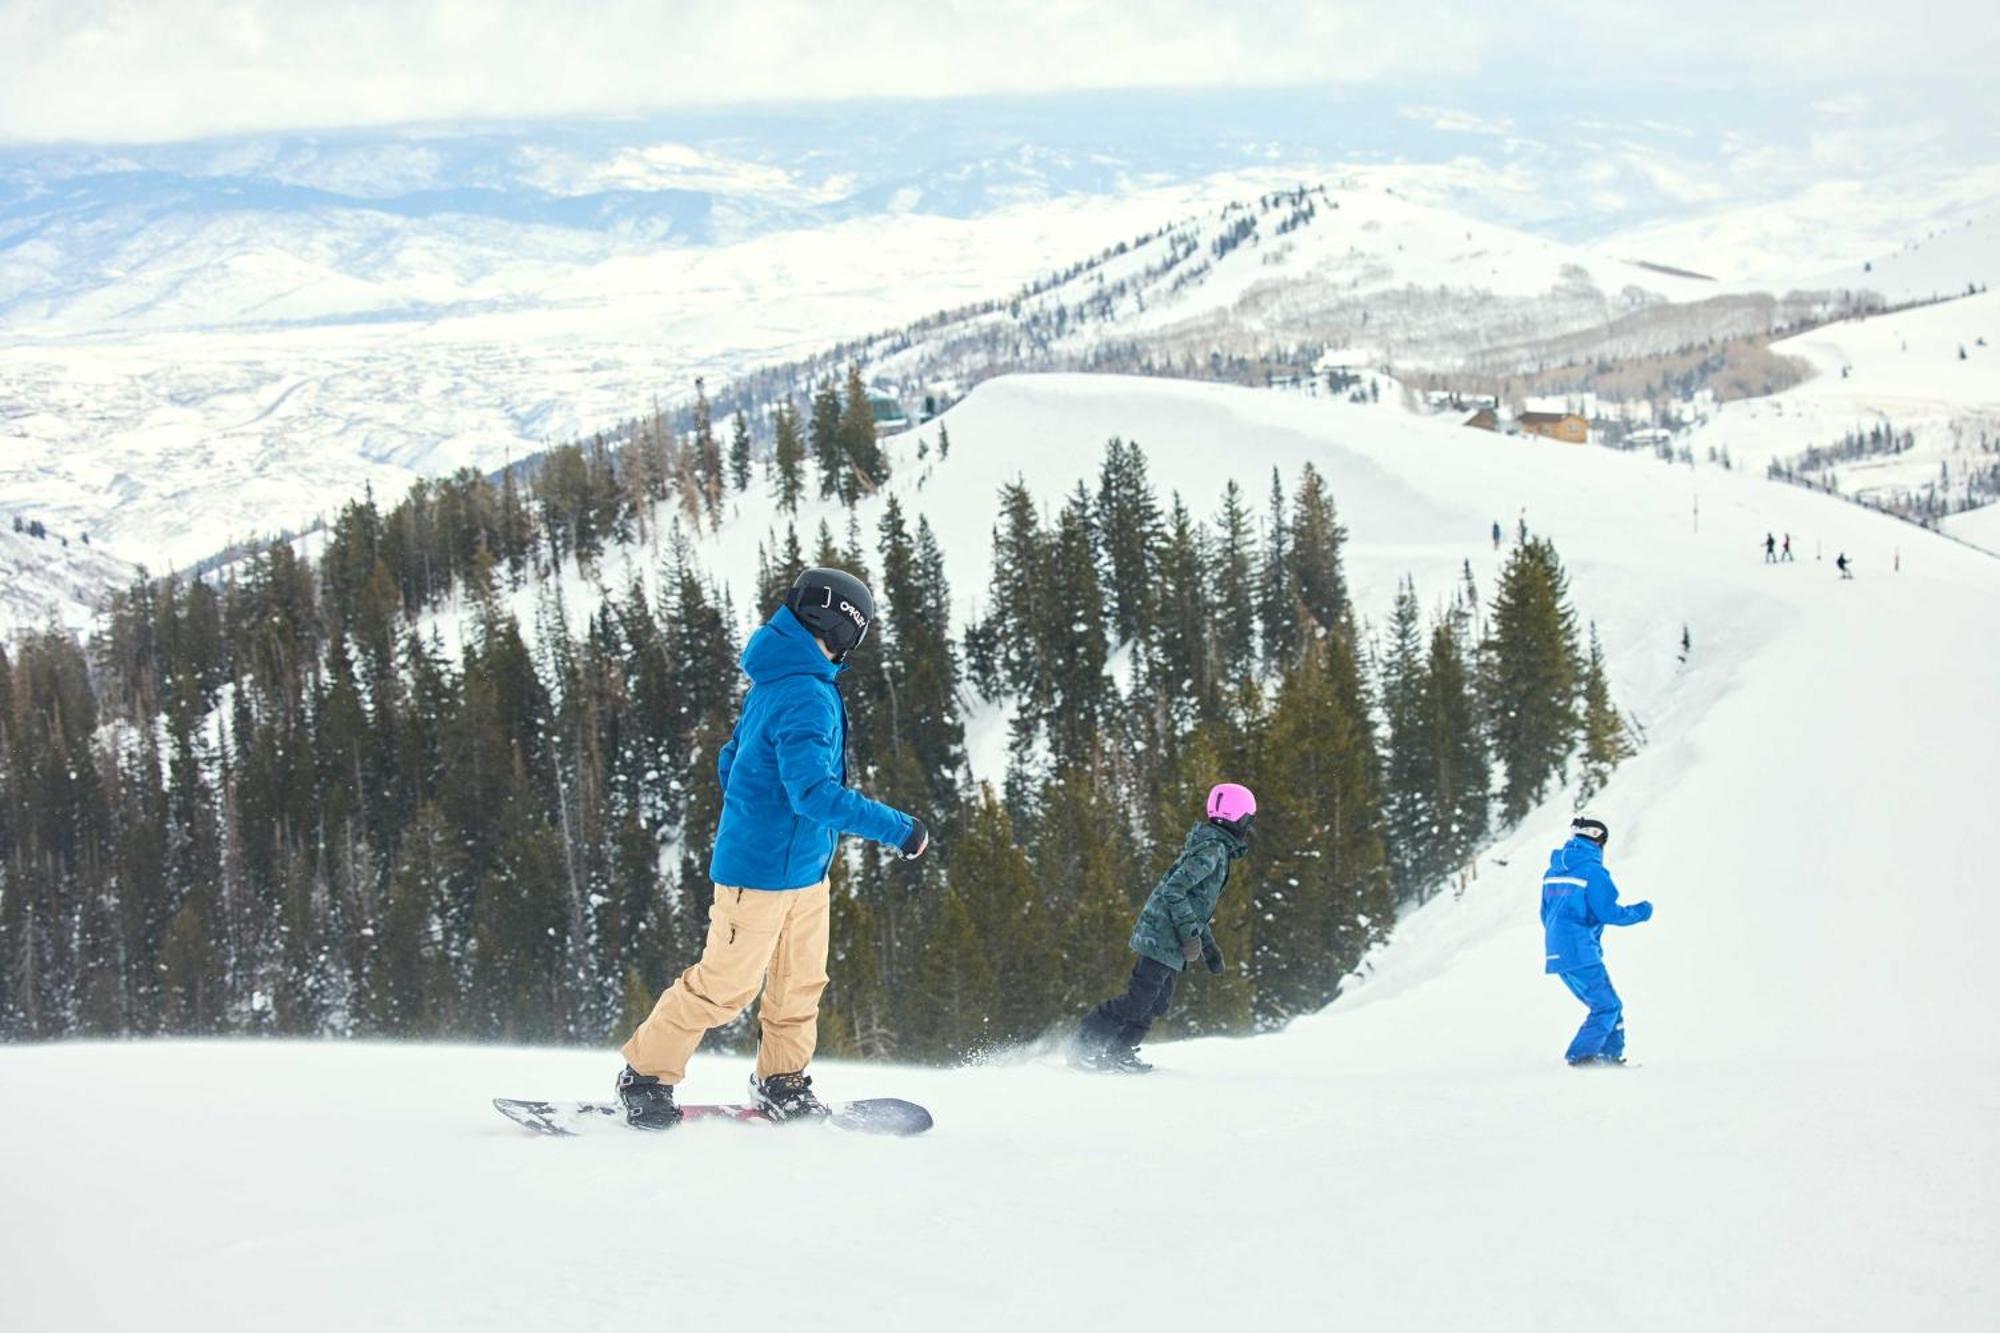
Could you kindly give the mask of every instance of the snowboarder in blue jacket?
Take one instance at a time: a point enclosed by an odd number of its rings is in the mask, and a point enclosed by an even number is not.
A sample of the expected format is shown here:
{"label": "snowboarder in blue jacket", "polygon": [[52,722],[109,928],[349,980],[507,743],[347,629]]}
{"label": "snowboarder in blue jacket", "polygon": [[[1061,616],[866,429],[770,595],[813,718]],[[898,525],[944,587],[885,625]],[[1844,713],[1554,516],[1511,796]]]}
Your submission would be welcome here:
{"label": "snowboarder in blue jacket", "polygon": [[1210,924],[1233,863],[1246,853],[1257,806],[1253,793],[1237,783],[1216,784],[1208,796],[1205,819],[1191,829],[1178,856],[1161,878],[1142,909],[1129,943],[1137,958],[1125,991],[1088,1012],[1073,1040],[1069,1057],[1080,1068],[1133,1073],[1150,1072],[1151,1066],[1138,1058],[1137,1049],[1153,1022],[1167,1011],[1179,975],[1199,960],[1212,974],[1221,975],[1226,965]]}
{"label": "snowboarder in blue jacket", "polygon": [[761,994],[761,1040],[750,1091],[773,1120],[828,1114],[804,1071],[816,1048],[818,1005],[827,981],[830,909],[828,873],[843,833],[866,837],[913,858],[925,852],[930,838],[921,820],[860,795],[847,786],[847,712],[835,682],[876,615],[867,586],[842,570],[815,568],[802,573],[781,607],[751,638],[741,658],[751,686],[732,737],[717,757],[722,810],[709,871],[715,887],[704,953],[666,991],[626,1045],[617,1090],[630,1124],[645,1129],[669,1129],[682,1118],[672,1091],[705,1032],[730,1021]]}
{"label": "snowboarder in blue jacket", "polygon": [[1616,887],[1603,863],[1603,851],[1608,839],[1608,827],[1600,820],[1583,816],[1571,822],[1572,838],[1553,852],[1542,882],[1541,917],[1545,931],[1545,972],[1558,974],[1570,990],[1590,1011],[1565,1054],[1569,1065],[1622,1064],[1625,1041],[1622,1006],[1604,965],[1601,938],[1605,925],[1629,926],[1650,920],[1654,910],[1648,900],[1621,907]]}

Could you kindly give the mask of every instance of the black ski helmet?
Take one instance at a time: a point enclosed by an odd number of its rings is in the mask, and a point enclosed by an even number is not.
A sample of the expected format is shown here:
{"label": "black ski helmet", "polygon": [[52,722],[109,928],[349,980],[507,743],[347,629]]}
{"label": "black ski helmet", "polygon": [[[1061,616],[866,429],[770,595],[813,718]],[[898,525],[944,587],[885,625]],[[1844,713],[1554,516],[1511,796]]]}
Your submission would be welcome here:
{"label": "black ski helmet", "polygon": [[868,587],[852,575],[837,569],[814,567],[802,572],[785,598],[785,604],[809,631],[829,649],[835,662],[839,662],[864,639],[875,615],[873,597]]}
{"label": "black ski helmet", "polygon": [[1603,821],[1590,817],[1578,817],[1572,820],[1571,828],[1574,835],[1595,842],[1601,849],[1608,840],[1608,829]]}

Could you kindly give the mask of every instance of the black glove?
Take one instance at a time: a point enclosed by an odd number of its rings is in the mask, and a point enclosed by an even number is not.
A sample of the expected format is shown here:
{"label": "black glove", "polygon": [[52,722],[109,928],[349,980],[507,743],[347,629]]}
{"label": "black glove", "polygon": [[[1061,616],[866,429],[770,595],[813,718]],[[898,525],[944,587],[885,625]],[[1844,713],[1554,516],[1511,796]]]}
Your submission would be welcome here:
{"label": "black glove", "polygon": [[921,820],[911,815],[912,829],[898,849],[905,860],[919,858],[927,848],[929,840],[927,828]]}
{"label": "black glove", "polygon": [[1202,949],[1202,959],[1207,969],[1211,974],[1220,975],[1225,971],[1225,960],[1219,946],[1212,938],[1204,942]]}
{"label": "black glove", "polygon": [[1181,944],[1181,950],[1185,963],[1191,965],[1203,957],[1203,947],[1201,939],[1198,935],[1184,939]]}

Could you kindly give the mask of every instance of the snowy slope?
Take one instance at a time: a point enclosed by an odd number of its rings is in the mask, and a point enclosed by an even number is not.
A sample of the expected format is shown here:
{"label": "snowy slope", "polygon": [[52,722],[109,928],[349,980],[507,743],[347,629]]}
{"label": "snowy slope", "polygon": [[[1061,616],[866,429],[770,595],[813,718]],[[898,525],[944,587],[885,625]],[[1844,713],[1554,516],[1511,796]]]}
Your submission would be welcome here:
{"label": "snowy slope", "polygon": [[[1686,440],[1699,456],[1725,447],[1737,465],[1761,472],[1771,459],[1792,459],[1809,447],[1833,446],[1848,432],[1865,432],[1878,424],[1913,433],[1916,447],[1897,455],[1856,460],[1834,467],[1836,487],[1844,494],[1887,502],[1940,484],[1962,497],[1968,473],[2000,466],[2000,294],[1983,292],[1937,304],[1832,324],[1773,345],[1776,352],[1805,359],[1815,371],[1812,379],[1776,395],[1726,403]],[[2000,235],[1977,253],[2000,256]]]}
{"label": "snowy slope", "polygon": [[[489,1095],[599,1095],[614,1067],[610,1052],[173,1043],[0,1049],[0,1263],[10,1327],[383,1328],[530,1328],[654,1319],[707,1328],[782,1316],[834,1330],[1325,1326],[1514,1329],[1985,1329],[2000,1319],[1992,1239],[2000,1220],[2000,1048],[1989,950],[2000,902],[1987,892],[1991,793],[2000,783],[2000,715],[1981,701],[2000,634],[2000,561],[1833,499],[1736,473],[1473,432],[1392,412],[1272,393],[1135,380],[1042,376],[990,382],[952,412],[952,459],[892,482],[937,525],[962,599],[976,582],[995,479],[1020,470],[1053,497],[1116,429],[1146,445],[1156,479],[1205,509],[1226,473],[1254,480],[1309,457],[1329,475],[1349,528],[1357,599],[1378,616],[1405,568],[1429,599],[1466,558],[1490,592],[1495,563],[1485,529],[1520,512],[1561,546],[1581,609],[1601,622],[1618,696],[1652,735],[1595,806],[1613,827],[1609,861],[1629,897],[1655,900],[1658,919],[1608,941],[1641,1069],[1587,1075],[1559,1064],[1578,1007],[1540,970],[1535,881],[1568,811],[1558,799],[1485,858],[1473,886],[1415,912],[1335,1007],[1271,1037],[1158,1046],[1160,1072],[1141,1082],[1084,1077],[1032,1059],[956,1071],[823,1066],[834,1094],[915,1096],[937,1112],[937,1131],[907,1143],[723,1128],[672,1138],[531,1139],[486,1108]],[[1764,568],[1750,543],[1772,526],[1857,556],[1861,577],[1841,583],[1826,562]],[[735,1096],[745,1061],[698,1059],[690,1096]],[[705,553],[734,562],[762,524],[748,508]],[[1695,645],[1685,668],[1673,660],[1684,623]]]}
{"label": "snowy slope", "polygon": [[2000,504],[1990,504],[1977,509],[1952,516],[1944,520],[1944,530],[1960,539],[2000,556]]}
{"label": "snowy slope", "polygon": [[[1699,271],[1723,281],[1802,286],[1874,285],[1893,301],[1963,290],[1963,276],[1940,287],[1898,285],[1893,269],[1883,266],[1880,256],[1924,247],[1969,225],[1990,227],[2000,187],[2000,167],[1991,163],[1989,150],[1979,163],[1891,172],[1835,171],[1774,198],[1728,200],[1688,215],[1651,220],[1598,238],[1591,247],[1598,253]],[[1878,284],[1861,267],[1872,259],[1882,276]]]}
{"label": "snowy slope", "polygon": [[[108,590],[129,584],[138,574],[137,567],[73,538],[66,544],[54,533],[40,539],[0,526],[0,644],[20,632],[54,625],[80,634],[93,625],[97,604]],[[8,522],[0,511],[0,523]]]}
{"label": "snowy slope", "polygon": [[1950,225],[1940,225],[1906,241],[1893,251],[1865,257],[1860,261],[1805,274],[1795,284],[1807,288],[1857,288],[1880,292],[1890,305],[1950,298],[1968,294],[1973,288],[1986,289],[2000,274],[2000,212],[1984,211]]}

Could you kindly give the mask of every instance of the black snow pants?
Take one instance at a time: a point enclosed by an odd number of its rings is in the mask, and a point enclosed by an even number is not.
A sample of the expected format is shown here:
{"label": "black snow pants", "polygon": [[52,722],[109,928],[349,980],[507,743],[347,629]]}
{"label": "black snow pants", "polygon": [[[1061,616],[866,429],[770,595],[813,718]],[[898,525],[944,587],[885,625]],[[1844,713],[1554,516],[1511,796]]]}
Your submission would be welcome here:
{"label": "black snow pants", "polygon": [[1175,970],[1150,957],[1140,954],[1133,968],[1126,990],[1120,995],[1105,1001],[1091,1011],[1084,1024],[1084,1031],[1108,1045],[1114,1042],[1135,1049],[1143,1040],[1152,1022],[1167,1012],[1173,995],[1178,974]]}

